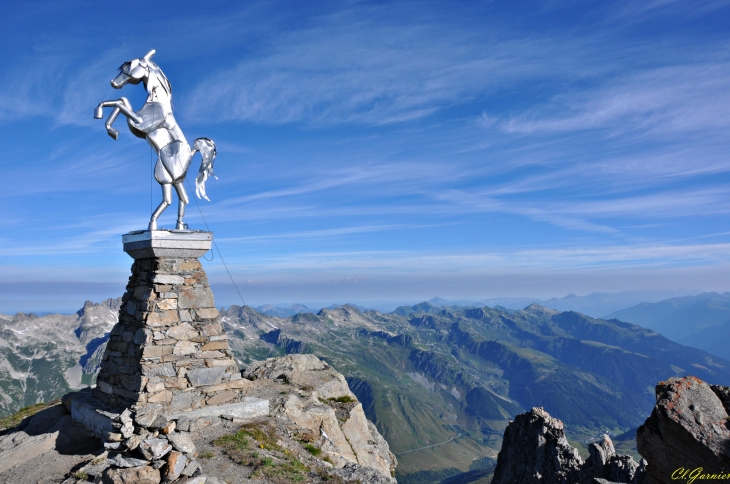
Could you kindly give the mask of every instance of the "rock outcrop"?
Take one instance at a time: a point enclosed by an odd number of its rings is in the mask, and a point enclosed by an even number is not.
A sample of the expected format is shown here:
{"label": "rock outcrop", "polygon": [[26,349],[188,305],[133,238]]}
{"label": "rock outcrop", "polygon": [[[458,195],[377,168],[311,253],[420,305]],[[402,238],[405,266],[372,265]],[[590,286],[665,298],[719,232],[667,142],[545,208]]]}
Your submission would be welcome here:
{"label": "rock outcrop", "polygon": [[492,484],[572,484],[595,483],[597,478],[613,482],[638,484],[643,482],[646,471],[646,462],[638,463],[629,456],[617,454],[609,437],[604,435],[603,440],[590,446],[590,457],[584,462],[578,451],[569,444],[565,436],[563,422],[552,417],[541,408],[534,408],[529,412],[516,416],[506,429]]}
{"label": "rock outcrop", "polygon": [[331,459],[335,468],[342,468],[354,464],[373,469],[384,477],[389,478],[395,471],[397,460],[390,451],[387,443],[365,416],[362,405],[351,391],[344,377],[325,362],[310,354],[294,354],[253,363],[243,371],[243,377],[254,381],[269,380],[295,386],[303,390],[272,402],[272,415],[286,419],[309,431],[316,442],[320,443],[323,454]]}
{"label": "rock outcrop", "polygon": [[[232,462],[227,460],[216,467],[210,460],[201,459],[201,448],[215,448],[216,439],[234,434],[241,429],[248,429],[248,441],[263,432],[268,435],[258,448],[258,442],[249,444],[257,454],[268,455],[269,463],[292,456],[307,467],[307,482],[351,482],[392,484],[396,461],[387,444],[373,424],[366,419],[361,405],[349,388],[343,376],[326,363],[312,355],[296,354],[252,363],[243,373],[241,380],[247,382],[246,398],[270,402],[270,415],[251,418],[240,418],[227,414],[196,416],[200,411],[171,414],[161,405],[135,405],[111,417],[112,430],[95,436],[73,421],[67,410],[81,397],[77,394],[64,399],[64,404],[53,406],[0,435],[0,482],[12,482],[20,484],[60,482],[78,484],[90,481],[101,483],[158,483],[215,484],[223,481],[223,476],[216,476],[216,472],[230,472]],[[233,464],[240,466],[240,473],[251,475],[251,480],[243,479],[244,483],[267,482],[253,476],[252,472],[240,458],[233,456]],[[38,462],[54,461],[39,478]],[[65,454],[59,461],[58,450]]]}
{"label": "rock outcrop", "polygon": [[730,406],[730,391],[729,387],[713,386],[691,376],[681,378],[672,378],[656,385],[657,402],[651,415],[637,431],[637,445],[639,453],[649,461],[649,484],[671,482],[686,472],[690,473],[699,468],[703,468],[703,473],[709,475],[725,472],[726,480],[730,470],[730,424],[728,417]]}

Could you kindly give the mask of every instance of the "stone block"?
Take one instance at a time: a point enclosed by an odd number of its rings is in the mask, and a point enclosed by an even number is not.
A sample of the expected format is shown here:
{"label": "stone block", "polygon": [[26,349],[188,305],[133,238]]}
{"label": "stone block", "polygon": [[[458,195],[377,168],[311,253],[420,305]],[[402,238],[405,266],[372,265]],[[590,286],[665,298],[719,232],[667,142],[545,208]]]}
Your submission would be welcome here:
{"label": "stone block", "polygon": [[182,475],[187,476],[191,476],[197,471],[200,466],[200,464],[196,461],[192,459],[190,459],[182,472]]}
{"label": "stone block", "polygon": [[166,455],[168,452],[172,451],[172,447],[166,439],[148,439],[141,443],[138,450],[143,454],[146,459],[151,461],[159,459]]}
{"label": "stone block", "polygon": [[172,377],[176,376],[175,369],[171,363],[165,363],[147,364],[143,363],[141,366],[142,370],[142,374],[149,377],[156,376],[165,376]]}
{"label": "stone block", "polygon": [[209,342],[202,346],[201,351],[218,350],[227,349],[228,347],[228,342],[226,341],[216,341],[214,342]]}
{"label": "stone block", "polygon": [[151,282],[155,284],[175,285],[179,285],[184,283],[184,279],[182,276],[169,274],[154,274]]}
{"label": "stone block", "polygon": [[108,462],[117,467],[124,468],[130,468],[134,467],[145,466],[149,464],[149,462],[145,460],[126,456],[122,454],[117,454],[112,457],[108,457]]}
{"label": "stone block", "polygon": [[174,310],[169,310],[157,312],[147,313],[146,322],[149,326],[155,327],[164,326],[170,326],[179,322],[178,312]]}
{"label": "stone block", "polygon": [[171,354],[173,351],[173,347],[168,345],[169,346],[157,345],[148,345],[143,348],[142,358],[159,358],[166,354]]}
{"label": "stone block", "polygon": [[188,371],[187,377],[193,386],[197,387],[207,385],[214,385],[220,383],[223,375],[225,371],[225,367],[214,367],[210,368],[193,368]]}
{"label": "stone block", "polygon": [[149,466],[139,466],[141,467],[123,468],[114,468],[110,467],[105,470],[103,476],[103,482],[107,484],[159,484],[161,481],[161,475],[159,470]]}
{"label": "stone block", "polygon": [[166,388],[165,384],[161,381],[157,382],[153,382],[151,381],[147,383],[146,389],[148,393],[156,393],[164,391]]}
{"label": "stone block", "polygon": [[171,402],[170,407],[174,409],[183,409],[192,408],[195,400],[200,397],[192,392],[185,392],[181,393],[174,394]]}
{"label": "stone block", "polygon": [[166,335],[171,338],[182,341],[198,336],[198,332],[190,324],[186,322],[182,322],[182,323],[172,327],[166,331]]}
{"label": "stone block", "polygon": [[217,394],[205,401],[207,405],[217,405],[225,403],[230,401],[236,398],[237,393],[233,391],[228,391],[221,393]]}
{"label": "stone block", "polygon": [[166,482],[171,482],[178,479],[188,463],[188,458],[183,453],[176,451],[169,452],[167,459],[167,464],[163,476]]}
{"label": "stone block", "polygon": [[195,288],[186,287],[178,292],[178,307],[182,309],[195,308],[214,308],[215,306],[213,294],[209,287]]}
{"label": "stone block", "polygon": [[254,383],[248,380],[244,379],[240,379],[210,386],[200,389],[204,392],[208,394],[226,390],[239,389],[245,389],[253,387]]}
{"label": "stone block", "polygon": [[156,304],[156,308],[159,310],[176,310],[177,308],[177,299],[174,299],[171,298],[167,299],[162,299],[158,300]]}
{"label": "stone block", "polygon": [[222,324],[218,322],[209,324],[203,326],[202,331],[205,336],[212,336],[222,334],[223,330]]}
{"label": "stone block", "polygon": [[196,270],[200,270],[202,267],[200,261],[196,259],[190,259],[182,261],[178,264],[178,270],[182,272],[191,272]]}
{"label": "stone block", "polygon": [[173,355],[187,355],[196,353],[197,349],[196,344],[190,341],[180,341],[176,343],[172,352]]}
{"label": "stone block", "polygon": [[213,319],[218,318],[220,314],[217,309],[213,308],[200,308],[195,310],[195,314],[198,319]]}
{"label": "stone block", "polygon": [[71,400],[71,419],[80,424],[87,430],[92,433],[98,438],[102,438],[107,433],[114,431],[113,422],[119,417],[119,413],[113,409],[104,405],[98,400],[92,396],[90,388],[77,392],[75,397]]}
{"label": "stone block", "polygon": [[225,358],[227,356],[222,352],[217,350],[213,350],[211,351],[201,351],[196,354],[196,357],[203,359]]}
{"label": "stone block", "polygon": [[207,406],[200,409],[186,412],[168,414],[168,418],[180,420],[184,415],[188,420],[193,421],[202,417],[219,417],[222,415],[231,415],[237,418],[252,418],[269,415],[269,400],[262,399],[251,397],[246,397],[244,401],[235,403],[215,406]]}
{"label": "stone block", "polygon": [[172,392],[166,390],[156,393],[147,395],[147,401],[151,403],[167,403],[171,402],[172,398]]}
{"label": "stone block", "polygon": [[233,366],[237,366],[236,361],[232,359],[206,359],[204,364],[208,367],[213,367],[220,366],[224,367]]}
{"label": "stone block", "polygon": [[[168,435],[167,438],[172,445],[175,450],[188,454],[195,454],[197,450],[189,433],[174,432]],[[187,427],[189,428],[189,422]]]}
{"label": "stone block", "polygon": [[185,322],[192,322],[192,316],[190,311],[186,309],[187,310],[179,310],[179,315],[180,321]]}
{"label": "stone block", "polygon": [[188,380],[183,377],[165,377],[163,381],[164,381],[164,386],[169,389],[185,389],[188,385]]}

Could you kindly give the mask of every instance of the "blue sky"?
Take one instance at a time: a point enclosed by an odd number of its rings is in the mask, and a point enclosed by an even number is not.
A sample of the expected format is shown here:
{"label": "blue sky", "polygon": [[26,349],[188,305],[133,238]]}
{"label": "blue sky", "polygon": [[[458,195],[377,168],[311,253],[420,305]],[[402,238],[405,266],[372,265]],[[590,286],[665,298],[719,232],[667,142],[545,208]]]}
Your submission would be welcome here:
{"label": "blue sky", "polygon": [[[634,288],[730,290],[730,30],[730,2],[629,1],[595,2],[528,2],[184,2],[18,2],[1,7],[0,80],[1,206],[0,283],[40,283],[36,302],[3,301],[0,311],[44,309],[42,302],[59,282],[76,282],[81,301],[91,282],[114,297],[127,280],[131,260],[121,250],[121,233],[146,227],[152,204],[160,203],[159,185],[151,183],[151,149],[118,121],[119,141],[110,139],[92,111],[99,101],[127,96],[138,110],[146,97],[141,85],[114,91],[108,83],[121,63],[156,49],[155,59],[171,81],[177,120],[188,138],[211,137],[219,147],[215,170],[219,178],[208,183],[209,202],[199,203],[247,304],[314,301],[421,300],[433,297],[557,296]],[[204,266],[218,287],[218,304],[236,303],[218,255]],[[193,202],[187,220],[192,228],[205,228]],[[175,224],[173,208],[161,218],[163,227]]]}

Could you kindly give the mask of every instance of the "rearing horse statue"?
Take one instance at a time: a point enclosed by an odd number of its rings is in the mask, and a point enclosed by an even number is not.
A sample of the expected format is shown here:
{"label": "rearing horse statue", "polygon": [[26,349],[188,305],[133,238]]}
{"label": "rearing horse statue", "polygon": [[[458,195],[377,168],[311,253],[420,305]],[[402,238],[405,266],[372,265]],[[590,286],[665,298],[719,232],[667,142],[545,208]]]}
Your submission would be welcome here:
{"label": "rearing horse statue", "polygon": [[156,50],[152,50],[143,57],[126,62],[119,67],[119,74],[110,82],[113,88],[120,89],[127,84],[135,85],[142,82],[148,94],[147,100],[140,110],[135,112],[127,98],[122,97],[117,100],[101,102],[96,108],[94,117],[100,120],[103,116],[103,108],[108,107],[114,108],[105,125],[108,133],[115,141],[120,133],[112,125],[120,113],[126,116],[129,129],[135,136],[146,139],[155,150],[158,156],[154,172],[155,178],[162,187],[163,200],[152,214],[148,229],[157,231],[157,219],[172,202],[172,186],[176,191],[179,199],[178,214],[176,229],[186,229],[183,219],[186,205],[189,201],[183,183],[194,153],[201,152],[202,161],[196,180],[196,195],[209,201],[205,191],[205,182],[209,176],[213,176],[213,164],[216,154],[215,144],[209,138],[199,138],[194,141],[192,151],[172,113],[171,92],[171,84],[158,65],[151,60]]}

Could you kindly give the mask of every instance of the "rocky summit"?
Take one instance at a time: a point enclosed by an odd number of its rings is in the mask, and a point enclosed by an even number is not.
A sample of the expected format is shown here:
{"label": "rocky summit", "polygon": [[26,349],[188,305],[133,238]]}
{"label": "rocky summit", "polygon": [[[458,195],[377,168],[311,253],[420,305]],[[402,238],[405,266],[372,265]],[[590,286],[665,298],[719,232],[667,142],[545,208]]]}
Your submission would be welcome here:
{"label": "rocky summit", "polygon": [[[165,412],[158,406],[132,406],[113,418],[117,436],[100,439],[72,419],[67,407],[73,405],[74,395],[66,397],[63,404],[54,405],[23,421],[18,427],[4,431],[0,437],[0,482],[80,484],[90,482],[110,484],[141,483],[158,484],[162,482],[187,484],[321,482],[394,483],[392,476],[397,462],[387,443],[365,416],[361,404],[350,390],[343,376],[313,355],[291,355],[253,363],[244,370],[247,397],[270,401],[270,415],[244,419],[229,415],[198,416],[193,412],[174,415]],[[119,445],[105,448],[104,441],[115,440]]]}

